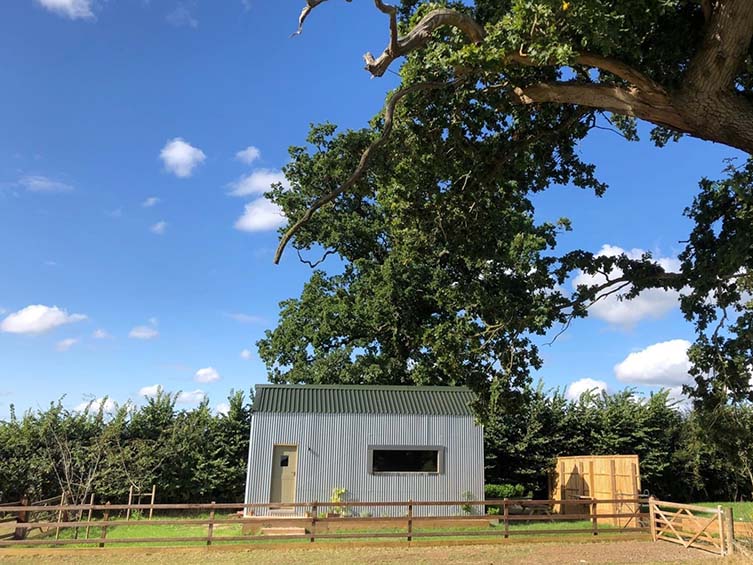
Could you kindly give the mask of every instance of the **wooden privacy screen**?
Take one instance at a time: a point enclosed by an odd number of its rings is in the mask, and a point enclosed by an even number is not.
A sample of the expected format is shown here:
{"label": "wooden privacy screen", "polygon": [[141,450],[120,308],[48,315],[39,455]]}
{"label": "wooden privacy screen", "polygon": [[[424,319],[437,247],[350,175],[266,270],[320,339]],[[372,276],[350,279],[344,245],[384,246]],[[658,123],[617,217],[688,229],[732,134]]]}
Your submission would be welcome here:
{"label": "wooden privacy screen", "polygon": [[[558,458],[555,469],[550,477],[550,498],[554,500],[577,500],[585,498],[606,499],[637,499],[640,492],[639,460],[637,455],[608,455],[604,456],[575,456]],[[640,510],[635,502],[616,502],[609,505],[605,504],[598,507],[597,513],[614,515],[632,513],[638,514]],[[565,514],[578,513],[582,507],[564,503],[554,506],[554,512]],[[633,518],[611,517],[613,525],[620,527],[639,527]]]}

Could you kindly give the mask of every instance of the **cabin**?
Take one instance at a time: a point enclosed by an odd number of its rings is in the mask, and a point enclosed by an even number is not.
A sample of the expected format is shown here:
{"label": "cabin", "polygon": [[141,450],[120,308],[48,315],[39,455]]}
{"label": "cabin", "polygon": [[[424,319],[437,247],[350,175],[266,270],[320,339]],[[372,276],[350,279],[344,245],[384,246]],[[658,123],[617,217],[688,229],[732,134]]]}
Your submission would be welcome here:
{"label": "cabin", "polygon": [[[385,386],[353,385],[258,385],[253,403],[245,501],[249,503],[277,503],[284,512],[290,503],[330,502],[334,489],[345,489],[343,500],[350,502],[430,501],[484,500],[483,429],[476,422],[470,406],[474,396],[470,390],[460,387]],[[427,515],[450,515],[460,513],[460,508],[452,506],[439,507],[418,506],[415,513]],[[403,512],[404,508],[376,507],[371,510],[365,505],[356,511],[388,516]],[[287,514],[302,514],[306,509],[288,507]],[[264,515],[276,511],[254,508],[254,515]]]}

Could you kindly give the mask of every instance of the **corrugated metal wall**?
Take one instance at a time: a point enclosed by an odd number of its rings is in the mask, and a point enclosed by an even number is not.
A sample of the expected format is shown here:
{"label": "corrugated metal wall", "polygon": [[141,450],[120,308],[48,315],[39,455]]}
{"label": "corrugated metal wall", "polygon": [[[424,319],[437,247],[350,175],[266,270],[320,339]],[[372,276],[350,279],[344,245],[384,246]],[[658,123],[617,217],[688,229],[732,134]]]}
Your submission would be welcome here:
{"label": "corrugated metal wall", "polygon": [[[253,416],[246,495],[246,503],[269,503],[273,444],[292,444],[298,446],[298,463],[296,489],[296,502],[329,501],[333,487],[347,488],[347,501],[464,500],[463,493],[470,492],[476,501],[484,498],[483,455],[483,430],[468,416],[369,415],[365,414],[303,414],[257,413]],[[406,473],[385,475],[368,473],[368,449],[370,445],[421,446],[444,446],[445,473],[439,475]],[[416,507],[413,512],[424,515],[444,515],[462,513],[458,507]],[[354,512],[369,511],[375,516],[404,514],[405,508],[358,508]]]}

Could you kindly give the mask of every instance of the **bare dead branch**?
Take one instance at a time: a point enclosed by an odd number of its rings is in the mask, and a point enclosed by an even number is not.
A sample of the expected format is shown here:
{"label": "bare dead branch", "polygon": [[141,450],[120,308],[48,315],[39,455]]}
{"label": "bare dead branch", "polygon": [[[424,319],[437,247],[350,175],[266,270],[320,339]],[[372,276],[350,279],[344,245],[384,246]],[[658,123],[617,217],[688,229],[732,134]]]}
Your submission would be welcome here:
{"label": "bare dead branch", "polygon": [[355,170],[342,185],[316,200],[307,210],[300,219],[293,224],[283,235],[274,256],[274,263],[278,264],[286,246],[290,240],[304,224],[308,222],[316,211],[343,193],[351,189],[364,173],[373,154],[385,143],[391,132],[393,124],[394,113],[397,103],[405,96],[417,91],[440,88],[455,84],[444,82],[424,82],[401,88],[393,93],[388,100],[385,107],[384,123],[381,135],[370,144],[364,151]]}
{"label": "bare dead branch", "polygon": [[[450,9],[441,8],[433,10],[426,14],[405,37],[397,37],[396,30],[391,36],[390,44],[376,60],[373,55],[367,52],[364,56],[367,70],[375,77],[380,77],[385,73],[394,60],[426,44],[435,30],[443,26],[449,26],[459,29],[474,43],[481,43],[486,33],[483,27],[473,19],[470,15]],[[375,0],[379,7],[379,0]]]}
{"label": "bare dead branch", "polygon": [[394,6],[385,4],[380,0],[374,0],[376,7],[382,12],[390,16],[390,45],[388,49],[394,52],[398,49],[398,39],[397,14],[397,8]]}
{"label": "bare dead branch", "polygon": [[299,17],[297,30],[292,33],[290,37],[293,37],[301,34],[303,30],[303,26],[305,21],[310,14],[314,8],[328,0],[306,0],[306,6],[302,10]]}

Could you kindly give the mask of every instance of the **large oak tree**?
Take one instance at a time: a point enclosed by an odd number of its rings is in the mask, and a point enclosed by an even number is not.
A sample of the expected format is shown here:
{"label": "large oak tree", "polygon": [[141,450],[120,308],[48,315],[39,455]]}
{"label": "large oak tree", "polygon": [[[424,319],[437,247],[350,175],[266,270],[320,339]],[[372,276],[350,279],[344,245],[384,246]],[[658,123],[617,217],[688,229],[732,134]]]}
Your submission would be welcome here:
{"label": "large oak tree", "polygon": [[[276,262],[289,242],[300,252],[322,249],[341,258],[343,271],[331,274],[315,269],[300,298],[283,302],[280,324],[258,345],[275,381],[468,384],[482,392],[482,403],[512,392],[528,381],[530,369],[541,365],[536,338],[587,314],[590,304],[616,293],[629,300],[650,287],[682,292],[681,309],[698,334],[691,352],[697,397],[716,402],[753,400],[749,378],[753,356],[753,162],[731,164],[722,180],[701,179],[695,201],[684,211],[694,222],[677,272],[667,272],[650,257],[598,256],[582,249],[561,254],[557,248],[557,233],[570,227],[566,218],[555,224],[536,222],[531,195],[552,185],[570,183],[599,195],[607,188],[595,177],[593,166],[578,155],[575,147],[593,128],[605,123],[637,141],[637,118],[653,124],[652,140],[661,146],[686,134],[753,153],[753,2],[746,0],[478,0],[472,5],[404,0],[398,7],[374,0],[375,7],[387,17],[388,45],[380,55],[365,54],[367,72],[380,77],[400,58],[402,86],[390,95],[369,129],[340,132],[328,124],[313,128],[306,147],[293,147],[286,173],[293,190],[274,189],[269,196],[282,207],[292,224],[283,231]],[[561,286],[578,270],[596,276],[599,282],[567,294]],[[301,27],[323,0],[308,0],[299,21]]]}

